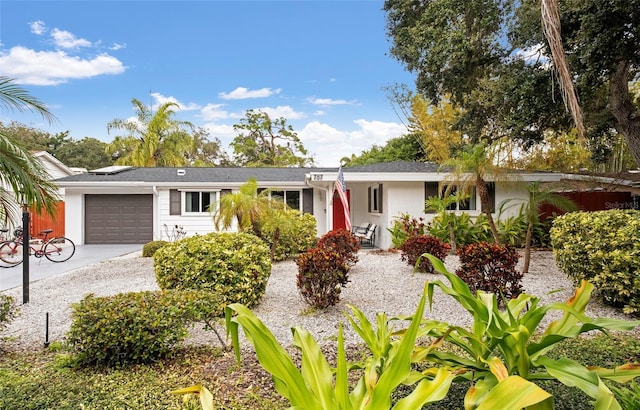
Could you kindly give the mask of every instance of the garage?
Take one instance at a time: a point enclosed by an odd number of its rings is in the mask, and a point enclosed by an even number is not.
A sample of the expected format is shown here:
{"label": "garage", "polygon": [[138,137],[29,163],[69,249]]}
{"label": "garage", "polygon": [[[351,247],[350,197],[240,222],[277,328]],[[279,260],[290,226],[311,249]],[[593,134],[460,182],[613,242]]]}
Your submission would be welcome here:
{"label": "garage", "polygon": [[143,244],[153,240],[153,195],[137,195],[85,195],[85,244]]}

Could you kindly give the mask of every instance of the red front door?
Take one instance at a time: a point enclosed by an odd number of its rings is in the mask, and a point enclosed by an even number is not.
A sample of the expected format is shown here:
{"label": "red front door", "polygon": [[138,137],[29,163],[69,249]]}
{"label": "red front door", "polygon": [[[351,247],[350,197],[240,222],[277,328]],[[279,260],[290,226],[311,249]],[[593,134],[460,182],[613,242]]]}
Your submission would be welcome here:
{"label": "red front door", "polygon": [[[346,229],[345,218],[343,206],[337,191],[333,190],[333,203],[332,207],[333,221],[333,230]],[[346,196],[350,207],[350,189],[346,189]]]}

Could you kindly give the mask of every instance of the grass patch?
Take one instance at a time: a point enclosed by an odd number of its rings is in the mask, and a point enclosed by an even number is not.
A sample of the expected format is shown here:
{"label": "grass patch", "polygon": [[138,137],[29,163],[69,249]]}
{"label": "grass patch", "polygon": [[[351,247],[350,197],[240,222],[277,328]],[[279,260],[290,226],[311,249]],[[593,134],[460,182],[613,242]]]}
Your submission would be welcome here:
{"label": "grass patch", "polygon": [[[275,392],[270,376],[264,372],[253,355],[244,353],[242,368],[237,368],[234,354],[209,347],[184,347],[177,350],[167,359],[148,365],[123,366],[116,368],[73,368],[65,357],[64,349],[57,348],[25,353],[7,352],[0,353],[0,408],[21,409],[199,409],[199,403],[193,398],[185,402],[183,397],[169,395],[170,391],[200,383],[214,394],[214,409],[285,409],[289,404]],[[568,357],[584,364],[611,367],[627,362],[640,362],[640,342],[636,335],[615,335],[611,337],[598,335],[594,337],[567,340],[548,354],[553,358]],[[592,401],[580,391],[555,382],[547,382],[540,385],[555,396],[555,409],[593,409]],[[463,401],[468,385],[454,383],[447,398],[441,402],[423,407],[427,409],[463,409]],[[408,394],[408,390],[395,392],[395,399]]]}

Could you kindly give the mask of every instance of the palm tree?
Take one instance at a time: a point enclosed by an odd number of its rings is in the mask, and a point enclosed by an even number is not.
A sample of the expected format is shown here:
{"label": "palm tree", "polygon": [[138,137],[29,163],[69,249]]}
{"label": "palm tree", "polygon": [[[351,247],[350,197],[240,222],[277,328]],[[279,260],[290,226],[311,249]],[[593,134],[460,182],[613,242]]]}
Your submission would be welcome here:
{"label": "palm tree", "polygon": [[[55,204],[58,199],[57,186],[52,182],[43,164],[13,139],[9,136],[0,132],[0,186],[0,211],[6,224],[9,218],[19,215],[18,203],[33,206],[38,213],[44,211],[53,216],[55,212]],[[27,110],[39,114],[50,123],[56,120],[55,116],[48,110],[44,104],[14,83],[15,79],[0,76],[0,105],[5,109],[23,112]],[[11,186],[11,191],[5,188]]]}
{"label": "palm tree", "polygon": [[107,153],[111,155],[118,155],[117,164],[138,166],[142,167],[183,166],[187,163],[187,155],[192,151],[194,143],[193,133],[193,126],[190,122],[176,120],[171,117],[176,113],[174,109],[179,107],[177,103],[169,102],[160,105],[155,113],[136,98],[131,101],[137,114],[137,122],[129,119],[114,119],[107,126],[108,132],[113,129],[120,129],[128,132],[127,136],[117,136],[107,148]]}
{"label": "palm tree", "polygon": [[218,201],[217,208],[213,216],[213,219],[217,230],[231,228],[235,219],[239,231],[251,231],[258,236],[261,236],[260,227],[260,219],[265,216],[269,209],[277,205],[275,201],[271,201],[268,190],[264,190],[258,194],[258,184],[256,179],[250,179],[241,186],[239,192],[223,194]]}
{"label": "palm tree", "polygon": [[528,224],[525,239],[525,252],[523,266],[523,274],[528,273],[530,263],[531,249],[531,245],[534,227],[539,221],[539,216],[542,206],[546,204],[551,205],[563,211],[570,211],[578,209],[576,204],[569,199],[559,194],[552,192],[551,187],[542,187],[539,181],[535,181],[530,183],[527,188],[529,198],[525,208],[525,213]]}
{"label": "palm tree", "polygon": [[[452,169],[452,177],[458,190],[465,194],[469,194],[475,186],[478,193],[481,204],[481,210],[487,217],[490,228],[496,244],[501,244],[499,236],[492,214],[489,196],[489,190],[487,179],[491,176],[494,180],[504,179],[505,175],[503,171],[493,163],[493,157],[484,144],[476,144],[460,152],[459,155],[444,162],[443,166],[450,166]],[[453,188],[450,184],[448,192]]]}

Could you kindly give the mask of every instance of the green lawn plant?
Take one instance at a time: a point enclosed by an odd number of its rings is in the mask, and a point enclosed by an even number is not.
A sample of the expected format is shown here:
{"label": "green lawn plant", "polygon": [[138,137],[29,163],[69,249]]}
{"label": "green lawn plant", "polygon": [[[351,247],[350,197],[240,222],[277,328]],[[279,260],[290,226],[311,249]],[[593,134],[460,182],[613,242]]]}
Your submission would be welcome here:
{"label": "green lawn plant", "polygon": [[[489,409],[496,408],[521,408],[535,405],[535,409],[553,409],[552,396],[536,386],[535,381],[556,380],[568,386],[576,387],[595,400],[595,409],[619,409],[620,405],[603,380],[609,380],[624,383],[640,376],[640,364],[625,364],[612,369],[587,367],[575,361],[565,358],[554,360],[545,355],[561,342],[589,331],[628,331],[640,325],[640,321],[627,321],[604,318],[590,318],[584,313],[594,287],[584,280],[567,302],[539,305],[539,298],[522,293],[518,297],[507,302],[504,309],[500,310],[496,294],[478,291],[475,297],[466,284],[454,274],[448,272],[440,260],[430,255],[426,255],[431,261],[437,271],[444,275],[450,284],[438,280],[428,284],[428,296],[431,303],[435,286],[452,297],[469,312],[473,319],[471,330],[441,322],[435,327],[432,320],[425,320],[421,335],[434,337],[457,346],[465,355],[439,351],[431,348],[417,347],[414,353],[415,358],[458,371],[458,377],[474,382],[465,397],[465,408]],[[554,310],[562,312],[562,317],[548,325],[540,336],[536,333],[538,326],[546,314]]]}

